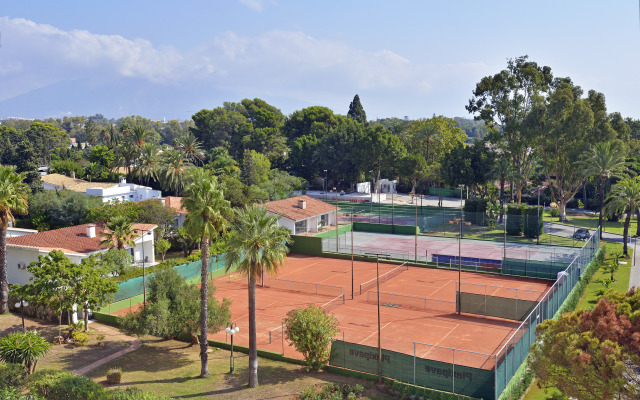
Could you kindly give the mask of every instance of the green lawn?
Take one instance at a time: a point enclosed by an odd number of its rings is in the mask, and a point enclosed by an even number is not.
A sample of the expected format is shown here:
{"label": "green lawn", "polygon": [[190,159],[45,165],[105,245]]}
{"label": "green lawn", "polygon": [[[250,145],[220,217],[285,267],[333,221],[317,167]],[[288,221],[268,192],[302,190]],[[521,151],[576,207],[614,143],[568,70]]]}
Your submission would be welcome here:
{"label": "green lawn", "polygon": [[209,356],[209,365],[210,377],[206,379],[199,378],[200,367],[199,354],[199,347],[192,347],[187,343],[147,336],[140,339],[144,342],[140,349],[113,361],[87,374],[91,378],[105,385],[108,368],[121,367],[123,371],[123,382],[116,386],[122,388],[133,387],[164,394],[175,399],[252,399],[279,398],[288,399],[298,394],[305,388],[313,385],[325,383],[339,383],[360,384],[365,387],[365,395],[373,399],[383,400],[392,399],[376,389],[374,382],[326,372],[307,372],[303,366],[260,358],[258,371],[260,387],[248,389],[248,355],[235,352],[235,374],[229,374],[230,351],[213,348]]}
{"label": "green lawn", "polygon": [[[504,229],[501,225],[492,230],[488,230],[486,226],[472,225],[464,225],[463,235],[465,239],[471,239],[500,242],[504,242]],[[574,247],[583,247],[584,241],[577,241],[573,239],[549,234],[541,234],[539,241],[540,244]],[[442,224],[431,229],[425,235],[441,236],[448,237],[459,237],[459,224],[446,224]],[[508,243],[515,243],[534,244],[538,243],[538,238],[529,238],[522,236],[519,237],[507,235],[506,239]]]}
{"label": "green lawn", "polygon": [[[585,310],[593,308],[597,301],[597,292],[604,288],[602,281],[610,276],[598,270],[593,276],[584,293],[577,305],[575,310]],[[608,287],[625,293],[628,289],[632,263],[632,259],[622,259],[623,262],[629,262],[625,265],[620,265],[620,268],[615,275],[616,281]],[[559,393],[555,388],[545,389],[538,388],[535,379],[529,390],[521,400],[551,400],[554,393]],[[613,257],[616,253],[621,254],[623,245],[619,243],[606,243],[607,253],[605,259],[605,263],[612,261]],[[629,250],[632,258],[633,248]]]}
{"label": "green lawn", "polygon": [[[599,217],[598,215],[574,214],[567,214],[568,222],[559,222],[557,217],[551,217],[550,211],[545,211],[545,221],[564,224],[577,227],[582,227],[591,229],[595,229],[598,227]],[[604,220],[604,231],[614,233],[623,234],[624,220],[621,220],[617,222],[611,222],[606,220],[606,217]],[[631,236],[636,233],[637,219],[632,217],[629,228],[629,235]]]}

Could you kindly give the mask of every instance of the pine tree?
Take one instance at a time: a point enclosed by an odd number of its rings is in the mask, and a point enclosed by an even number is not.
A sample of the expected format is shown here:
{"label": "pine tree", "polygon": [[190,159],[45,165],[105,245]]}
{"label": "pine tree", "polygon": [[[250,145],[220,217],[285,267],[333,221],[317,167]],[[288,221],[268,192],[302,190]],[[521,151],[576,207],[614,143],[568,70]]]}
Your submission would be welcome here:
{"label": "pine tree", "polygon": [[358,94],[356,94],[353,100],[350,104],[349,109],[347,116],[354,120],[363,124],[366,124],[367,122],[366,114],[362,105]]}

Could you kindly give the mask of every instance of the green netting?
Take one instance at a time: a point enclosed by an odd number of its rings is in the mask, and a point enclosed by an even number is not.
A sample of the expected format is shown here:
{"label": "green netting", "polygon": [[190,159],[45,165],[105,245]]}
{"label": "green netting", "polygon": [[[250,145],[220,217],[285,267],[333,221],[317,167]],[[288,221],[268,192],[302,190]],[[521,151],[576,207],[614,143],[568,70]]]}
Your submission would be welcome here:
{"label": "green netting", "polygon": [[502,318],[519,321],[523,321],[536,306],[538,302],[534,301],[510,298],[480,294],[461,292],[459,297],[458,308],[461,312],[465,313]]}
{"label": "green netting", "polygon": [[[382,349],[382,375],[396,380],[434,389],[478,398],[491,399],[495,398],[493,371],[417,357],[384,349]],[[377,348],[338,340],[333,342],[331,350],[331,365],[372,374],[377,374],[378,356]],[[453,360],[453,349],[447,349],[451,354]]]}
{"label": "green netting", "polygon": [[[120,301],[132,297],[139,295],[143,293],[143,277],[137,277],[118,284],[119,288],[118,292],[114,296],[114,302]],[[201,274],[201,260],[172,267],[180,275],[189,281],[198,279]],[[225,269],[225,260],[224,255],[215,256],[211,257],[209,263],[209,273],[220,270]],[[146,275],[145,279],[150,278],[154,273]]]}
{"label": "green netting", "polygon": [[567,263],[555,261],[542,261],[521,259],[509,258],[504,258],[502,265],[502,273],[508,275],[524,276],[537,278],[550,279],[556,279],[559,272],[563,271],[568,267]]}

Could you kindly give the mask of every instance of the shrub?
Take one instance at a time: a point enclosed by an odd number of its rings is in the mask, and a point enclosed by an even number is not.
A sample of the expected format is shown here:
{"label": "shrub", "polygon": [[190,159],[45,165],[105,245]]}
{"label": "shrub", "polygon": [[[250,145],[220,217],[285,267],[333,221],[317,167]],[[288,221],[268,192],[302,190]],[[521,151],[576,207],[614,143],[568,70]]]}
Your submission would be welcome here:
{"label": "shrub", "polygon": [[556,207],[551,209],[551,217],[553,217],[558,218],[560,214],[559,209]]}
{"label": "shrub", "polygon": [[120,384],[122,379],[122,369],[120,368],[113,368],[108,371],[106,378],[108,383],[111,384]]}
{"label": "shrub", "polygon": [[540,210],[537,206],[535,207],[529,207],[523,211],[524,217],[524,235],[529,238],[536,238],[538,235],[543,233],[543,220],[542,222],[543,213],[541,207]]}
{"label": "shrub", "polygon": [[507,217],[506,234],[513,236],[521,236],[523,232],[523,211],[527,205],[509,204],[507,208]]}
{"label": "shrub", "polygon": [[5,400],[47,400],[37,396],[33,394],[25,394],[20,391],[18,387],[8,387],[6,388],[0,389],[0,399]]}
{"label": "shrub", "polygon": [[97,344],[100,346],[103,346],[104,344],[103,342],[105,338],[105,335],[103,334],[99,334],[101,335],[97,335],[96,338],[98,342]]}
{"label": "shrub", "polygon": [[89,336],[85,333],[80,331],[75,331],[72,333],[73,341],[74,339],[74,344],[78,346],[82,346],[87,344],[89,340]]}
{"label": "shrub", "polygon": [[24,384],[27,373],[26,367],[22,364],[10,363],[0,364],[0,388],[15,387],[20,387]]}
{"label": "shrub", "polygon": [[102,398],[106,392],[104,388],[90,379],[84,376],[77,376],[71,373],[67,372],[52,370],[44,370],[37,373],[33,374],[29,381],[29,387],[32,393],[50,400],[66,400],[70,399],[79,400],[97,400]]}
{"label": "shrub", "polygon": [[23,364],[26,368],[28,374],[35,372],[38,360],[48,353],[51,346],[36,330],[24,332],[16,332],[8,335],[0,340],[0,360],[9,363],[14,363]]}
{"label": "shrub", "polygon": [[300,308],[289,311],[285,320],[286,331],[285,332],[286,337],[304,357],[308,369],[318,370],[326,365],[329,360],[331,343],[339,331],[337,318],[331,314],[327,314],[325,310],[314,305],[310,305],[306,308]]}

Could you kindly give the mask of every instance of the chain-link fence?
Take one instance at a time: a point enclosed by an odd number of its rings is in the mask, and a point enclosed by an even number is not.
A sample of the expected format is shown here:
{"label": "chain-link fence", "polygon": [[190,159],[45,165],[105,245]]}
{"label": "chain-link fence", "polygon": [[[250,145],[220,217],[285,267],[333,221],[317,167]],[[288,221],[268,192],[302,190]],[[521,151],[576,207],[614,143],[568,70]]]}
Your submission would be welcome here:
{"label": "chain-link fence", "polygon": [[[504,390],[528,354],[530,346],[536,341],[536,326],[547,319],[554,317],[600,248],[598,230],[582,247],[571,263],[556,275],[556,281],[547,292],[504,288],[492,288],[491,293],[496,293],[497,289],[514,293],[499,293],[495,296],[489,296],[486,285],[475,285],[463,283],[463,291],[478,298],[466,298],[464,312],[470,312],[467,308],[473,305],[478,309],[472,313],[523,321],[494,354],[486,354],[413,341],[413,355],[382,349],[379,358],[378,348],[341,340],[334,341],[331,351],[331,365],[377,375],[380,367],[381,375],[407,383],[476,398],[497,399]],[[430,299],[367,291],[367,301],[386,305],[391,307],[395,305],[412,309],[442,309],[446,312],[452,312],[456,304],[437,303]],[[506,305],[505,297],[511,297]]]}
{"label": "chain-link fence", "polygon": [[[114,296],[114,302],[133,297],[143,293],[143,276],[133,278],[118,284],[119,288],[118,292]],[[200,278],[201,274],[201,268],[202,262],[200,260],[189,263],[180,265],[173,267],[179,275],[183,277],[188,281]],[[209,273],[224,269],[225,267],[225,254],[214,256],[212,256],[209,261]],[[155,274],[152,273],[145,275],[144,279],[147,280]]]}
{"label": "chain-link fence", "polygon": [[545,217],[542,208],[533,207],[527,209],[514,205],[504,209],[475,212],[453,208],[426,206],[420,204],[421,199],[416,198],[413,205],[395,204],[338,202],[339,210],[338,216],[339,224],[362,223],[398,226],[411,226],[418,229],[420,234],[441,237],[462,238],[514,243],[542,244],[560,246],[580,247],[588,237],[585,237],[584,228],[567,224],[549,223],[545,227]]}

